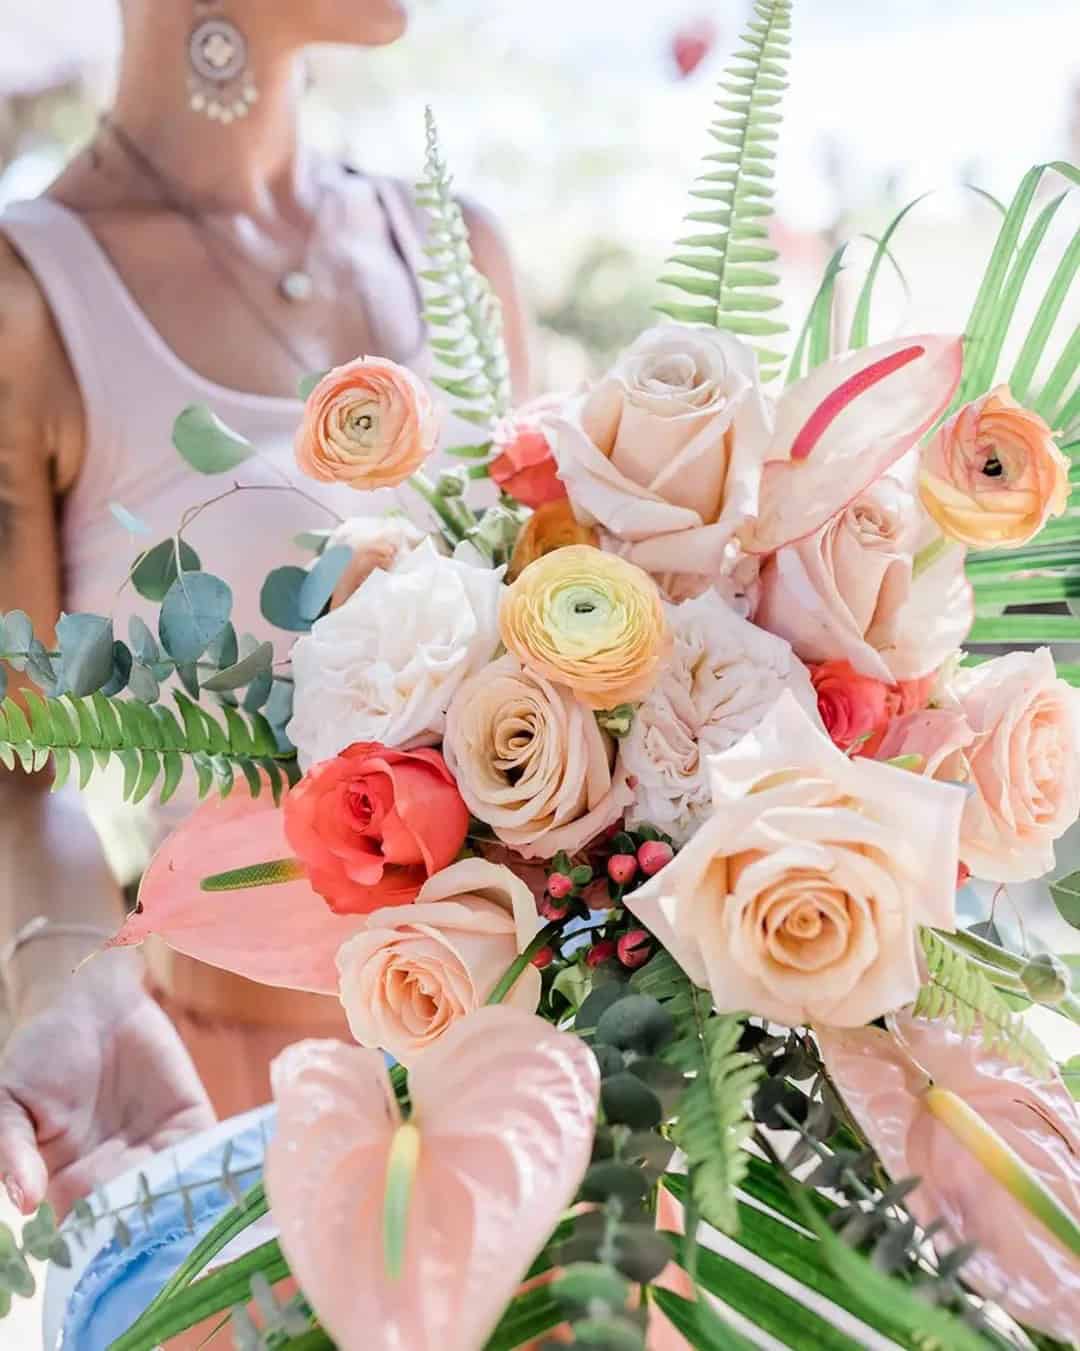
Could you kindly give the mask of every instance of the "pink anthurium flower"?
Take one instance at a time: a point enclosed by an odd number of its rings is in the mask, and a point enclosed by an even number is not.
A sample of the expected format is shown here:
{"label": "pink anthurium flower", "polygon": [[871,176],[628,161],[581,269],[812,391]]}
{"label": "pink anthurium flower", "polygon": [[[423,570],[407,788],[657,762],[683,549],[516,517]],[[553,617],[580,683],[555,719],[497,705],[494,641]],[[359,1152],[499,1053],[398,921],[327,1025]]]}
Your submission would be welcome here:
{"label": "pink anthurium flower", "polygon": [[921,1177],[921,1184],[906,1201],[914,1217],[925,1225],[940,1217],[946,1224],[941,1236],[945,1248],[972,1242],[977,1250],[963,1266],[962,1278],[1020,1321],[1069,1342],[1080,1325],[1080,1258],[1075,1247],[1080,1225],[1080,1117],[1067,1089],[1056,1074],[1042,1079],[984,1046],[978,1031],[964,1035],[952,1023],[900,1013],[889,1018],[889,1029],[816,1030],[826,1066],[845,1102],[893,1178]]}
{"label": "pink anthurium flower", "polygon": [[572,1203],[591,1157],[599,1089],[599,1068],[584,1042],[521,1010],[491,1005],[461,1021],[419,1058],[410,1073],[411,1116],[403,1120],[380,1054],[329,1041],[306,1041],[284,1051],[271,1070],[279,1124],[267,1156],[267,1186],[286,1258],[320,1320],[342,1351],[480,1351],[563,1212]]}
{"label": "pink anthurium flower", "polygon": [[138,945],[154,933],[176,951],[256,981],[276,986],[336,995],[338,991],[337,953],[343,943],[363,927],[363,916],[335,915],[305,878],[281,864],[282,879],[274,884],[208,891],[201,888],[208,874],[248,869],[253,860],[288,860],[293,852],[285,838],[282,815],[268,792],[253,800],[246,786],[238,784],[228,799],[207,801],[174,831],[154,857],[139,887],[139,904],[107,946]]}
{"label": "pink anthurium flower", "polygon": [[923,335],[886,342],[842,355],[822,365],[784,391],[777,404],[771,438],[766,450],[757,517],[744,532],[743,543],[750,553],[766,554],[815,532],[884,473],[928,432],[951,401],[960,379],[963,356],[961,338]]}

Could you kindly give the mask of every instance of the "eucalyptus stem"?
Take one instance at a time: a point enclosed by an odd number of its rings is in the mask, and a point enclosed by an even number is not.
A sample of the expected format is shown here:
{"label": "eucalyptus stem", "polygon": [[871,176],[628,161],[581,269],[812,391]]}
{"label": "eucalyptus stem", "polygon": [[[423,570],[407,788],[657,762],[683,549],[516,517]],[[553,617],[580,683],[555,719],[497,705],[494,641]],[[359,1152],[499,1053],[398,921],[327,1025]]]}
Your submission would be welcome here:
{"label": "eucalyptus stem", "polygon": [[938,538],[917,553],[914,558],[912,570],[912,576],[913,580],[933,566],[950,551],[958,546],[957,542],[945,535],[939,535]]}
{"label": "eucalyptus stem", "polygon": [[561,929],[562,920],[547,925],[537,933],[528,945],[510,966],[496,985],[486,1001],[487,1005],[496,1005],[502,1003],[521,975],[536,956],[556,938]]}
{"label": "eucalyptus stem", "polygon": [[461,525],[454,512],[438,491],[437,487],[431,481],[422,471],[418,471],[407,480],[408,484],[419,494],[441,521],[452,543],[460,543],[463,537]]}

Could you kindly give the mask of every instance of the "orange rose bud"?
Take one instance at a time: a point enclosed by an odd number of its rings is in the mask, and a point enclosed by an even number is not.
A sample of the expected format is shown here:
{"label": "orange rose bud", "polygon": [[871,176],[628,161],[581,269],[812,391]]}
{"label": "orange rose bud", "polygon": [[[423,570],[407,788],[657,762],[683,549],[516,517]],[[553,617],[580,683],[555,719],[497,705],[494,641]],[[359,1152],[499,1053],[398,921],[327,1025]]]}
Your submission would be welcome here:
{"label": "orange rose bud", "polygon": [[565,498],[539,507],[529,518],[521,529],[514,547],[507,573],[507,580],[512,583],[531,563],[559,549],[575,545],[596,546],[597,537],[594,529],[579,523],[574,516],[570,503]]}

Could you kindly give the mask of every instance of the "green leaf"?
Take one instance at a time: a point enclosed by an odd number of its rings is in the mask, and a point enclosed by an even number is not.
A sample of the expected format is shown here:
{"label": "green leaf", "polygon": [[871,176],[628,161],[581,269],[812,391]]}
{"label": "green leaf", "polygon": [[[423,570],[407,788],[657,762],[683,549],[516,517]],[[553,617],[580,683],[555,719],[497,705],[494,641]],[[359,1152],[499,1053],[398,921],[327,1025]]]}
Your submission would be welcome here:
{"label": "green leaf", "polygon": [[565,1321],[565,1313],[548,1288],[541,1287],[517,1296],[507,1308],[492,1335],[485,1346],[484,1351],[514,1351],[550,1331]]}
{"label": "green leaf", "polygon": [[249,440],[233,431],[210,409],[204,405],[191,405],[181,413],[173,426],[173,444],[189,465],[201,473],[211,475],[227,472],[237,467],[255,453],[255,448]]}
{"label": "green leaf", "polygon": [[1080,1100],[1080,1055],[1076,1055],[1060,1066],[1060,1071],[1065,1084],[1074,1099]]}
{"label": "green leaf", "polygon": [[[162,542],[140,555],[131,575],[132,583],[140,596],[155,603],[161,603],[177,579],[177,545],[171,538]],[[201,566],[199,555],[182,540],[179,545],[180,565],[185,574],[199,570]]]}
{"label": "green leaf", "polygon": [[1069,290],[1080,267],[1080,228],[1074,234],[1053,275],[1018,356],[1009,383],[1014,396],[1022,405],[1028,401],[1032,381]]}
{"label": "green leaf", "polygon": [[658,1288],[652,1291],[652,1297],[658,1308],[695,1351],[754,1351],[754,1345],[723,1320],[703,1298],[693,1302],[669,1290]]}
{"label": "green leaf", "polygon": [[307,574],[299,592],[298,603],[300,616],[310,622],[317,619],[330,602],[333,592],[352,560],[354,552],[347,547],[335,547],[325,551]]}
{"label": "green leaf", "polygon": [[1059,913],[1065,921],[1075,928],[1080,929],[1080,870],[1049,884],[1050,893]]}
{"label": "green leaf", "polygon": [[271,671],[274,652],[272,642],[263,642],[245,657],[231,666],[225,668],[203,681],[203,690],[210,692],[223,692],[242,688],[247,686],[258,677]]}
{"label": "green leaf", "polygon": [[845,242],[837,248],[829,260],[799,336],[786,379],[786,384],[791,384],[829,358],[833,317],[833,302],[837,278],[842,269],[843,259],[847,246]]}
{"label": "green leaf", "polygon": [[113,501],[109,503],[109,511],[121,525],[132,534],[151,534],[149,526],[118,502]]}
{"label": "green leaf", "polygon": [[232,607],[232,592],[226,583],[211,573],[195,572],[179,577],[169,591],[162,605],[159,620],[159,636],[165,650],[178,662],[196,661],[227,625]]}
{"label": "green leaf", "polygon": [[308,574],[305,569],[290,565],[276,569],[268,575],[261,590],[260,605],[262,615],[271,625],[291,632],[308,632],[312,622],[304,615],[300,599]]}
{"label": "green leaf", "polygon": [[325,370],[305,375],[298,384],[298,395],[301,400],[306,402],[314,390],[330,371]]}
{"label": "green leaf", "polygon": [[65,689],[77,697],[87,696],[107,685],[113,677],[114,657],[114,641],[111,621],[101,616],[80,613],[62,615],[56,626],[57,640],[61,652],[62,674]]}
{"label": "green leaf", "polygon": [[896,214],[879,239],[856,303],[849,338],[849,347],[854,350],[866,346],[869,340],[870,318],[873,294],[882,262],[889,253],[889,246],[893,237],[906,216],[929,195],[924,193],[907,204]]}

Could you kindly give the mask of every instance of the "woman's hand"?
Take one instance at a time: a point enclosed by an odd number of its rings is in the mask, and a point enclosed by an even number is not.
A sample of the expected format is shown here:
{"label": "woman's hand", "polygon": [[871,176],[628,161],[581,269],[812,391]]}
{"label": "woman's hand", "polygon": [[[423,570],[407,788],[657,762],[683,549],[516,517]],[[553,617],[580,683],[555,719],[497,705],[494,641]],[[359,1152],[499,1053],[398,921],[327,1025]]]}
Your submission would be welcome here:
{"label": "woman's hand", "polygon": [[117,953],[97,958],[47,1007],[22,1020],[0,1055],[0,1174],[16,1207],[30,1215],[46,1197],[62,1216],[78,1198],[189,1134],[213,1125],[215,1117],[193,1065],[173,1025],[126,967],[112,961],[130,955]]}

